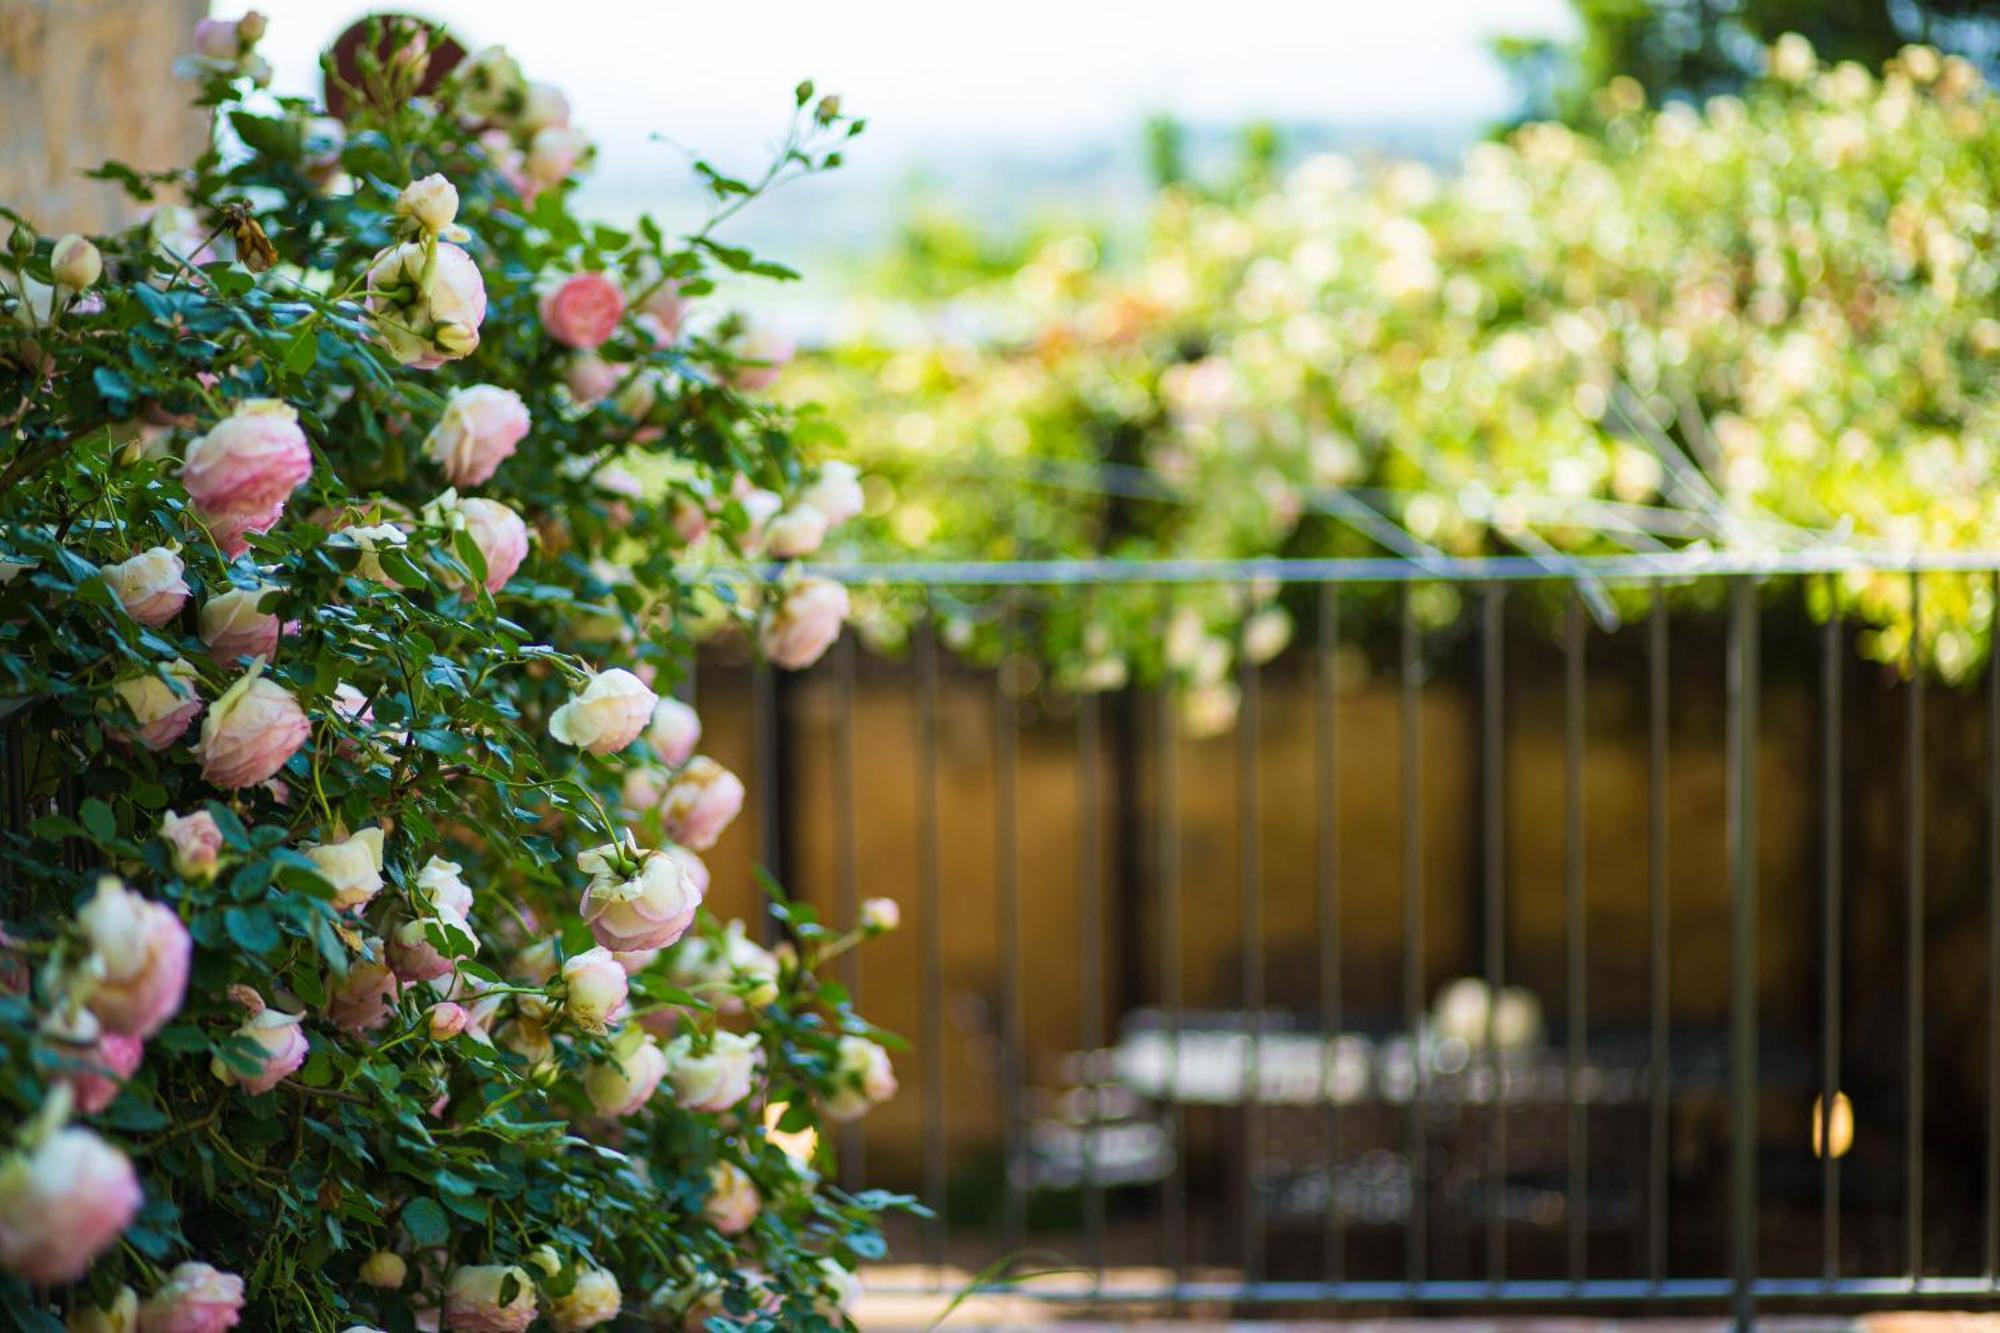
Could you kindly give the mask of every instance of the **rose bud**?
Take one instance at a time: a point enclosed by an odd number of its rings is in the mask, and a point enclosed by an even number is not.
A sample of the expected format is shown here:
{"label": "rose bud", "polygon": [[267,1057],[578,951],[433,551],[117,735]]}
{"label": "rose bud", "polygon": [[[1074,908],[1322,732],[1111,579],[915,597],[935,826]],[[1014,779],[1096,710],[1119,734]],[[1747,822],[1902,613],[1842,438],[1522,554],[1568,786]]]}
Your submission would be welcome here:
{"label": "rose bud", "polygon": [[[678,860],[659,852],[610,844],[578,854],[577,867],[593,877],[580,902],[580,913],[599,945],[611,951],[630,952],[664,947],[678,940],[692,923],[703,896]],[[636,858],[637,870],[628,868]]]}
{"label": "rose bud", "polygon": [[113,876],[100,877],[94,895],[77,916],[92,949],[92,970],[98,975],[86,1003],[110,1032],[148,1038],[180,1010],[186,988],[193,944],[188,931],[171,907],[134,894]]}
{"label": "rose bud", "polygon": [[358,910],[371,901],[383,886],[384,832],[378,827],[371,827],[323,845],[307,845],[301,849],[313,863],[318,873],[334,889],[333,904],[339,910]]}
{"label": "rose bud", "polygon": [[695,709],[686,703],[670,696],[662,696],[656,705],[646,732],[648,742],[659,761],[671,767],[679,767],[690,758],[701,736],[701,722]]}
{"label": "rose bud", "polygon": [[603,1268],[590,1267],[579,1272],[570,1291],[551,1299],[548,1318],[558,1333],[577,1333],[609,1322],[618,1316],[622,1307],[622,1295],[615,1276]]}
{"label": "rose bud", "polygon": [[469,1012],[462,1006],[452,1001],[444,1001],[432,1006],[427,1015],[427,1030],[432,1040],[443,1041],[451,1039],[465,1030],[470,1019]]}
{"label": "rose bud", "polygon": [[114,734],[156,752],[178,741],[204,708],[194,688],[197,678],[194,667],[178,658],[156,672],[118,682],[113,689],[134,719],[135,729],[113,728]]}
{"label": "rose bud", "polygon": [[[459,1268],[452,1273],[445,1291],[443,1327],[458,1333],[522,1333],[536,1320],[537,1308],[535,1289],[531,1276],[520,1267],[491,1265]],[[511,1277],[514,1290],[510,1300],[501,1299]]]}
{"label": "rose bud", "polygon": [[895,899],[884,897],[875,897],[865,900],[860,906],[859,917],[861,928],[872,934],[887,933],[896,930],[900,923],[900,909]]}
{"label": "rose bud", "polygon": [[663,1078],[666,1068],[665,1056],[656,1043],[641,1028],[630,1026],[619,1032],[612,1042],[613,1061],[590,1065],[583,1076],[584,1089],[592,1104],[600,1114],[617,1117],[630,1115],[646,1104]]}
{"label": "rose bud", "polygon": [[160,838],[168,844],[175,872],[189,882],[204,883],[212,880],[217,870],[223,837],[212,815],[204,810],[184,818],[169,810],[162,817],[158,831]]}
{"label": "rose bud", "polygon": [[136,1037],[104,1032],[100,1021],[88,1010],[67,1005],[46,1015],[39,1026],[43,1036],[56,1047],[64,1066],[53,1078],[70,1089],[78,1115],[96,1115],[109,1105],[142,1061],[145,1043]]}
{"label": "rose bud", "polygon": [[254,666],[216,701],[203,721],[200,740],[195,749],[202,762],[203,778],[229,791],[254,786],[274,776],[302,745],[311,731],[307,718],[291,692],[261,675],[261,667]]}
{"label": "rose bud", "polygon": [[369,1255],[358,1270],[361,1281],[369,1286],[385,1290],[396,1290],[402,1286],[406,1278],[408,1269],[407,1262],[399,1255],[391,1251],[379,1250]]}
{"label": "rose bud", "polygon": [[242,54],[243,48],[239,30],[240,20],[216,19],[205,18],[196,23],[193,36],[193,46],[197,55],[216,61],[234,61]]}
{"label": "rose bud", "polygon": [[69,1283],[83,1275],[97,1255],[114,1243],[133,1219],[143,1198],[139,1182],[128,1158],[86,1127],[58,1129],[38,1144],[0,1158],[0,1267],[34,1286]]}
{"label": "rose bud", "polygon": [[626,972],[609,950],[600,945],[566,959],[561,968],[561,976],[566,988],[564,1011],[572,1022],[585,1031],[602,1033],[620,1015],[626,1006],[629,984]]}
{"label": "rose bud", "polygon": [[429,933],[432,926],[466,935],[476,951],[479,943],[464,919],[448,912],[434,916],[405,922],[390,937],[387,948],[388,960],[398,979],[405,984],[433,981],[450,974],[455,970],[454,958],[434,944]]}
{"label": "rose bud", "polygon": [[897,1091],[897,1083],[886,1050],[872,1040],[850,1035],[839,1038],[835,1068],[832,1073],[834,1088],[822,1098],[826,1113],[837,1121],[856,1119],[874,1105],[889,1098]]}
{"label": "rose bud", "polygon": [[263,1095],[293,1073],[305,1062],[309,1049],[308,1040],[300,1028],[304,1016],[287,1014],[266,1008],[246,1019],[234,1034],[256,1045],[260,1066],[254,1074],[242,1074],[219,1054],[211,1058],[211,1072],[223,1083],[238,1086],[249,1095]]}
{"label": "rose bud", "polygon": [[558,741],[601,755],[615,753],[630,744],[649,723],[658,700],[654,692],[628,670],[615,668],[593,674],[583,691],[556,710],[549,720],[549,734]]}
{"label": "rose bud", "polygon": [[128,614],[144,625],[157,627],[172,619],[186,602],[191,590],[184,579],[185,564],[174,550],[163,546],[149,549],[122,562],[104,566],[101,575]]}
{"label": "rose bud", "polygon": [[409,231],[444,236],[447,240],[462,241],[468,236],[463,229],[454,226],[459,204],[458,191],[442,174],[434,173],[404,186],[394,207],[397,217],[406,221]]}
{"label": "rose bud", "polygon": [[273,399],[252,399],[239,404],[233,413],[189,445],[181,478],[198,514],[209,522],[224,550],[233,556],[248,548],[242,533],[267,530],[282,513],[287,498],[312,474],[312,453],[292,407]]}
{"label": "rose bud", "polygon": [[821,464],[813,482],[800,494],[799,500],[821,513],[830,529],[837,527],[859,514],[864,506],[864,497],[857,470],[852,464],[837,459]]}
{"label": "rose bud", "polygon": [[563,381],[573,398],[581,405],[593,405],[612,394],[616,389],[622,377],[621,368],[606,361],[594,352],[584,350],[569,358],[563,373]]}
{"label": "rose bud", "polygon": [[846,587],[825,578],[804,578],[794,583],[784,591],[777,605],[767,611],[760,629],[760,644],[767,657],[780,668],[799,671],[815,662],[837,638],[850,609]]}
{"label": "rose bud", "polygon": [[802,558],[816,552],[824,542],[828,525],[824,517],[810,505],[800,504],[777,515],[766,525],[763,535],[764,549],[770,557],[780,560]]}
{"label": "rose bud", "polygon": [[696,851],[709,849],[741,810],[745,795],[742,780],[709,757],[697,756],[676,776],[662,804],[661,814],[668,836]]}
{"label": "rose bud", "polygon": [[542,295],[539,308],[542,321],[552,340],[574,349],[594,349],[609,339],[615,331],[625,311],[625,298],[618,286],[602,272],[585,272],[566,277]]}
{"label": "rose bud", "polygon": [[471,486],[485,482],[494,475],[502,461],[513,454],[530,429],[531,417],[520,396],[511,390],[483,384],[456,390],[448,400],[443,415],[424,442],[424,454],[441,465],[449,482],[455,486]]}
{"label": "rose bud", "polygon": [[262,598],[277,590],[274,585],[261,585],[254,588],[235,588],[211,598],[202,605],[197,616],[197,635],[219,663],[231,664],[241,659],[261,657],[268,661],[274,658],[282,628],[278,615],[258,610]]}
{"label": "rose bud", "polygon": [[736,1106],[750,1095],[755,1077],[764,1059],[760,1041],[755,1033],[741,1034],[718,1030],[701,1049],[697,1049],[695,1035],[686,1032],[674,1038],[665,1049],[667,1075],[676,1103],[684,1109],[706,1113],[718,1113]]}
{"label": "rose bud", "polygon": [[189,1262],[180,1264],[169,1273],[167,1283],[150,1295],[141,1307],[140,1326],[147,1333],[218,1333],[238,1325],[244,1299],[243,1280],[235,1274],[222,1272],[205,1263]]}
{"label": "rose bud", "polygon": [[673,500],[671,521],[676,536],[683,544],[692,545],[704,539],[709,533],[711,526],[711,518],[706,508],[694,499],[683,496]]}
{"label": "rose bud", "polygon": [[75,292],[80,292],[94,285],[102,274],[102,257],[95,244],[81,235],[68,234],[58,240],[52,250],[51,259],[52,272],[56,283]]}
{"label": "rose bud", "polygon": [[710,1192],[702,1207],[702,1217],[724,1235],[735,1236],[747,1230],[760,1212],[762,1200],[754,1181],[741,1167],[729,1162],[716,1162],[709,1170]]}

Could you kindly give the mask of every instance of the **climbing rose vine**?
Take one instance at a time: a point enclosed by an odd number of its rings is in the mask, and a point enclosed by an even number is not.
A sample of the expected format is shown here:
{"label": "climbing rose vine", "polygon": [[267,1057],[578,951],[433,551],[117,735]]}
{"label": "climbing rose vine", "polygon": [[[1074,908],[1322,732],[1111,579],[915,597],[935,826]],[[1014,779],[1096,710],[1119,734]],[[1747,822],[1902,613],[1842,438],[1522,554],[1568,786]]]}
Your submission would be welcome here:
{"label": "climbing rose vine", "polygon": [[841,588],[770,567],[808,552],[856,507],[851,473],[810,467],[794,446],[808,421],[758,398],[780,359],[711,297],[716,275],[792,276],[720,240],[719,223],[785,178],[832,167],[859,124],[802,85],[777,159],[753,180],[697,163],[715,205],[692,233],[585,224],[570,206],[590,149],[563,100],[495,48],[449,68],[441,35],[414,25],[379,27],[349,68],[327,68],[343,116],[261,92],[263,18],[204,21],[182,66],[214,122],[213,146],[187,171],[101,170],[148,207],[143,224],[108,236],[41,238],[24,208],[0,259],[0,719],[10,801],[0,833],[0,1316],[24,1330],[839,1328],[859,1261],[880,1253],[876,1214],[908,1201],[834,1189],[817,1123],[855,1114],[894,1091],[888,1045],[814,969],[894,919],[825,925],[771,888],[769,921],[715,921],[700,852],[728,834],[744,785],[700,750],[700,716],[673,696],[694,632],[738,632],[785,668],[806,665],[841,631]]}

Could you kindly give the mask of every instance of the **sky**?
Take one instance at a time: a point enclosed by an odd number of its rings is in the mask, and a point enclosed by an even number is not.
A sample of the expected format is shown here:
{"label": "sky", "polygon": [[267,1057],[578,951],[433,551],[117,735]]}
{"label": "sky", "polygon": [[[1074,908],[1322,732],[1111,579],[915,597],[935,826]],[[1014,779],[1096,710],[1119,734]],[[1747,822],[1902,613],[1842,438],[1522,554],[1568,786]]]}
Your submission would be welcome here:
{"label": "sky", "polygon": [[[825,228],[845,236],[879,230],[893,221],[895,185],[919,173],[952,177],[995,162],[1009,179],[1037,177],[1037,164],[1067,163],[1073,189],[1080,154],[1112,153],[1137,167],[1138,126],[1162,110],[1199,125],[1234,126],[1262,118],[1343,128],[1434,123],[1471,128],[1508,110],[1508,87],[1485,46],[1495,34],[1567,32],[1565,0],[990,0],[976,5],[940,0],[765,1],[758,4],[648,0],[436,0],[407,10],[445,23],[470,47],[505,44],[532,77],[564,88],[578,122],[598,140],[601,159],[585,200],[612,214],[654,199],[686,200],[688,149],[697,148],[727,169],[753,170],[783,125],[793,84],[808,76],[870,122],[839,181],[809,184],[784,210],[780,232],[804,244],[818,212]],[[317,91],[316,53],[365,8],[332,0],[255,0],[273,21],[263,47],[280,91]],[[975,203],[995,193],[991,181],[968,189]]]}

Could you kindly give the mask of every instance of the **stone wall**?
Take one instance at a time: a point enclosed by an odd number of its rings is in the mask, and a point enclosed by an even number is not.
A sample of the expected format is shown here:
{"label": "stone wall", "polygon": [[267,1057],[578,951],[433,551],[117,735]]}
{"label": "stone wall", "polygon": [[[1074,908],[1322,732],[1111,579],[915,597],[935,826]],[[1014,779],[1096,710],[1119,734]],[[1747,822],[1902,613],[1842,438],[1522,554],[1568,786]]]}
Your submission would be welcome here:
{"label": "stone wall", "polygon": [[112,158],[143,169],[159,169],[189,161],[203,143],[204,119],[188,105],[189,85],[173,76],[170,65],[187,48],[193,23],[207,11],[207,0],[0,0],[0,202],[24,214],[44,233],[105,230],[129,221],[135,210],[116,186],[82,177],[81,171]]}

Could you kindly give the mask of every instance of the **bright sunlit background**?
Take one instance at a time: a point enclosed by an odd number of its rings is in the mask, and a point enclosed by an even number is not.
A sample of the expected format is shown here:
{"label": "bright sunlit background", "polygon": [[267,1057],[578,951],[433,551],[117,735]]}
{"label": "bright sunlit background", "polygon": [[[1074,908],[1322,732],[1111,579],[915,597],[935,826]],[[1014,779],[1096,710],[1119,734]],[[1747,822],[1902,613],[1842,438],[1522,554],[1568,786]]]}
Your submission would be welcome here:
{"label": "bright sunlit background", "polygon": [[[738,6],[629,0],[442,0],[406,9],[447,24],[468,48],[505,43],[534,78],[561,86],[601,153],[585,192],[586,205],[613,217],[648,208],[699,208],[686,168],[693,149],[751,171],[781,126],[793,84],[807,76],[871,122],[842,172],[784,195],[741,220],[739,237],[825,273],[828,262],[880,238],[902,214],[917,183],[943,188],[972,216],[1141,203],[1145,187],[1140,129],[1147,116],[1168,112],[1191,126],[1197,147],[1260,119],[1282,124],[1302,143],[1447,157],[1511,107],[1509,87],[1486,45],[1498,33],[1564,35],[1572,26],[1563,0],[1427,0],[1391,6],[1278,0],[1020,0],[1000,8],[904,0]],[[273,22],[262,50],[275,65],[278,91],[317,90],[316,54],[368,7],[346,0],[260,0]]]}

